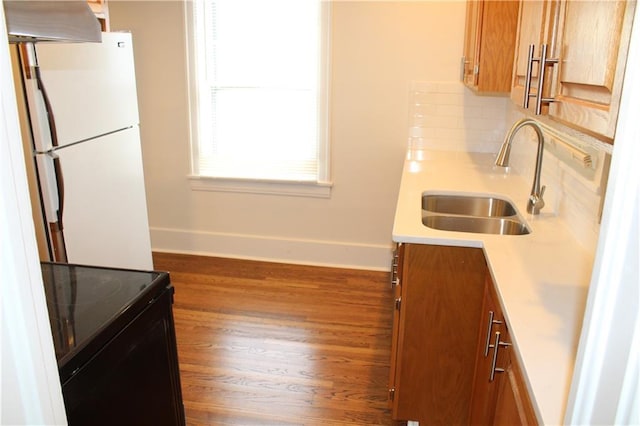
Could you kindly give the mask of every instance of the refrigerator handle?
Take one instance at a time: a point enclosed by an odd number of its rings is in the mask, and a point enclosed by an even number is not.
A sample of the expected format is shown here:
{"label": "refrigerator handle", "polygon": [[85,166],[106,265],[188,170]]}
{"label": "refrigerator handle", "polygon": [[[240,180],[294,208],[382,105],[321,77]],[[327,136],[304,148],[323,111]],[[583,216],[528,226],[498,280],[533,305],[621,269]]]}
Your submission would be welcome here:
{"label": "refrigerator handle", "polygon": [[[67,253],[63,230],[64,192],[64,182],[60,160],[54,151],[50,153],[53,159],[54,170],[58,200],[57,221],[49,223],[50,232],[54,255],[54,261],[67,263]],[[34,66],[35,76],[38,89],[41,92],[45,107],[52,147],[59,147],[54,113],[41,75],[40,68],[37,64],[37,58]]]}
{"label": "refrigerator handle", "polygon": [[60,158],[54,153],[49,154],[53,157],[54,172],[58,199],[57,220],[58,221],[49,223],[50,232],[54,254],[55,261],[67,263],[67,254],[64,236],[63,216],[64,206],[64,182]]}
{"label": "refrigerator handle", "polygon": [[54,169],[56,184],[58,199],[58,203],[57,220],[59,224],[59,229],[63,231],[63,222],[64,198],[65,194],[64,189],[64,182],[60,160],[57,155],[53,154],[54,155],[53,159]]}
{"label": "refrigerator handle", "polygon": [[49,124],[49,130],[51,141],[53,147],[58,147],[58,142],[56,126],[55,122],[55,118],[51,104],[43,81],[41,75],[40,68],[37,64],[34,67],[37,86],[41,93],[44,101],[48,124]]}

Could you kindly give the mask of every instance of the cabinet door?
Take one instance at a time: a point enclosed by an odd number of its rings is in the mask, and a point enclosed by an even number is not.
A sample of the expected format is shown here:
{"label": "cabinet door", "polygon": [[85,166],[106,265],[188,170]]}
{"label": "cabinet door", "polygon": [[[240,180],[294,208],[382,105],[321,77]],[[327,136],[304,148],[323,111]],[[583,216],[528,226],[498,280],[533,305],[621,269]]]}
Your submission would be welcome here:
{"label": "cabinet door", "polygon": [[560,10],[560,18],[558,22],[558,44],[554,55],[560,59],[554,74],[554,86],[551,90],[557,101],[551,104],[549,114],[569,125],[612,140],[614,135],[630,33],[635,2],[617,1],[563,1]]}
{"label": "cabinet door", "polygon": [[490,379],[492,367],[495,338],[494,337],[496,332],[504,333],[504,320],[502,312],[494,294],[493,284],[490,277],[487,277],[482,311],[481,326],[478,340],[477,357],[470,413],[470,424],[485,425],[491,425],[493,421],[499,383],[502,378],[500,374],[494,376],[494,380]]}
{"label": "cabinet door", "polygon": [[[533,425],[537,426],[538,422],[531,402],[522,371],[516,358],[513,352],[515,348],[510,347],[499,349],[502,351],[501,356],[500,363],[504,362],[504,370],[500,379],[493,422],[494,425],[505,426],[526,425],[528,426]],[[507,330],[502,340],[506,342],[512,342]]]}
{"label": "cabinet door", "polygon": [[415,420],[429,424],[467,424],[475,361],[475,349],[477,340],[486,266],[482,250],[473,248],[404,244],[404,250],[397,358],[395,362],[395,393],[392,408],[393,418],[399,420]]}
{"label": "cabinet door", "polygon": [[464,58],[464,83],[470,88],[479,92],[490,93],[509,92],[513,63],[519,3],[513,0],[487,1],[467,0]]}
{"label": "cabinet door", "polygon": [[[511,98],[516,105],[523,107],[525,94],[525,83],[527,71],[529,46],[533,44],[535,46],[534,57],[539,57],[541,44],[552,44],[553,39],[552,34],[554,23],[557,17],[557,2],[549,0],[543,1],[527,1],[521,1],[519,16],[513,72],[513,76],[511,92]],[[531,93],[536,93],[538,86],[539,67],[535,64],[532,68]],[[533,112],[535,108],[535,102],[532,98],[528,109]],[[548,89],[547,83],[544,89]]]}

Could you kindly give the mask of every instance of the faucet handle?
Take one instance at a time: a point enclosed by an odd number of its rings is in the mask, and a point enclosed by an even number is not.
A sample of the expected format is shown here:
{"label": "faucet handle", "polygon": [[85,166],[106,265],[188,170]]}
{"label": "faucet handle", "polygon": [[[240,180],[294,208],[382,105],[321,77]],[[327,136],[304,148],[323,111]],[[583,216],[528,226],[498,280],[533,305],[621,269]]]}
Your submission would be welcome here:
{"label": "faucet handle", "polygon": [[540,210],[545,206],[545,201],[544,203],[543,197],[546,187],[547,186],[541,186],[539,194],[533,193],[530,195],[527,206],[527,212],[535,215],[539,214]]}

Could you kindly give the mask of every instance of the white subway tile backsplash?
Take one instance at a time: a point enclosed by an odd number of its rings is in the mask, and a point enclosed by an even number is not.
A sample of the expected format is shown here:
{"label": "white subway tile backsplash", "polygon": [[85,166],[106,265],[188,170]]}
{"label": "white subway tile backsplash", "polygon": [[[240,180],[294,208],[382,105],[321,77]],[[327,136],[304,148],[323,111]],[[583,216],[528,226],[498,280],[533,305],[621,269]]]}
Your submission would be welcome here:
{"label": "white subway tile backsplash", "polygon": [[460,106],[464,105],[464,97],[457,93],[433,93],[432,96],[433,102],[439,105],[460,105]]}
{"label": "white subway tile backsplash", "polygon": [[[524,115],[513,105],[508,97],[479,96],[467,89],[459,82],[433,82],[413,81],[410,87],[409,124],[409,147],[418,149],[423,148],[446,150],[497,153],[506,133],[512,124]],[[576,239],[586,247],[595,247],[599,230],[600,211],[606,180],[605,151],[589,150],[593,158],[594,168],[586,168],[565,154],[555,145],[548,143],[543,157],[542,182],[547,188],[545,194],[546,212],[551,212],[561,217]],[[523,128],[515,138],[511,152],[511,170],[528,180],[533,178],[537,148],[534,131]],[[574,131],[556,133],[552,135],[546,134],[545,139],[558,138],[575,138]]]}
{"label": "white subway tile backsplash", "polygon": [[461,119],[465,114],[465,107],[462,105],[455,105],[438,105],[437,108],[436,113],[438,117],[455,117]]}
{"label": "white subway tile backsplash", "polygon": [[[465,117],[464,121],[466,126],[472,129],[479,130],[493,131],[497,125],[490,120],[485,117]],[[500,117],[504,120],[504,114]]]}
{"label": "white subway tile backsplash", "polygon": [[411,90],[420,93],[433,93],[442,92],[442,90],[438,88],[438,82],[415,81],[411,81]]}
{"label": "white subway tile backsplash", "polygon": [[465,90],[464,86],[458,82],[439,82],[437,85],[437,91],[440,93],[463,94]]}
{"label": "white subway tile backsplash", "polygon": [[[542,184],[546,186],[545,199],[548,208],[562,219],[577,241],[585,247],[592,248],[596,247],[599,230],[600,208],[604,194],[603,185],[606,180],[605,155],[605,151],[590,151],[594,157],[594,169],[588,169],[580,162],[562,155],[551,143],[547,143],[543,159]],[[513,142],[511,153],[512,166],[515,172],[530,180],[533,175],[537,148],[534,132],[527,132],[523,129]],[[545,141],[553,138],[566,140],[575,145],[575,141],[573,135],[564,134],[556,129],[551,135],[545,130]],[[524,116],[521,112],[514,107],[510,107],[507,118],[509,124],[513,123]]]}
{"label": "white subway tile backsplash", "polygon": [[[505,119],[508,98],[481,97],[475,95],[458,82],[413,82],[411,86],[410,123],[410,135],[409,143],[414,147],[430,147],[434,149],[459,150],[471,150],[481,152],[496,151],[503,136],[505,125]],[[417,132],[416,128],[421,128],[422,132]],[[420,136],[419,141],[413,139]]]}

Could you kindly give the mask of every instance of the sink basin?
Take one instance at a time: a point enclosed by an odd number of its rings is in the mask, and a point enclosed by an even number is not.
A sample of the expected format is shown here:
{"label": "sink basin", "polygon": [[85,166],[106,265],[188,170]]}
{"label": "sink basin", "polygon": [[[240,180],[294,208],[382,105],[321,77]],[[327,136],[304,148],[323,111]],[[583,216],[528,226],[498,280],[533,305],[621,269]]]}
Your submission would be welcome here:
{"label": "sink basin", "polygon": [[531,233],[526,224],[516,219],[506,218],[493,218],[483,217],[461,216],[433,215],[425,214],[422,220],[424,225],[431,228],[448,231],[506,235],[523,235]]}
{"label": "sink basin", "polygon": [[530,230],[512,203],[505,199],[498,197],[479,194],[422,194],[422,221],[425,226],[435,229],[449,231],[506,235],[524,235],[529,234]]}
{"label": "sink basin", "polygon": [[491,196],[475,195],[426,194],[422,196],[422,209],[431,212],[443,214],[450,214],[471,216],[478,217],[508,217],[517,215],[516,209],[509,201],[499,198]]}

